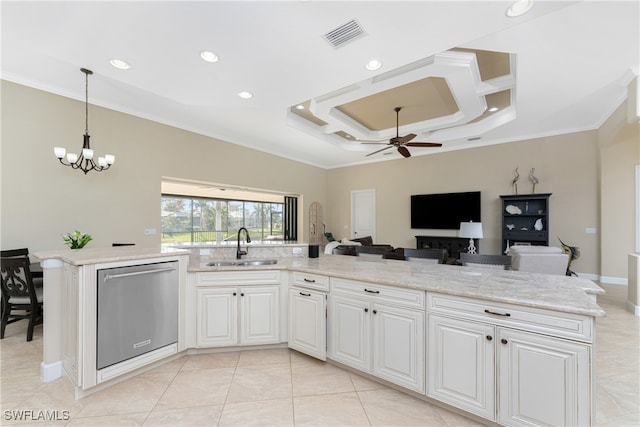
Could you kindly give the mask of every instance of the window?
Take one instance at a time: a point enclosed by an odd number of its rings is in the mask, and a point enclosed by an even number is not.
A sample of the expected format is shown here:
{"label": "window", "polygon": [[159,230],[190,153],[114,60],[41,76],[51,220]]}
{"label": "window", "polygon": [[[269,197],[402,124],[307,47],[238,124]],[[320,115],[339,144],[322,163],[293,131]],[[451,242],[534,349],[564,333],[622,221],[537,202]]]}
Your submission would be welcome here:
{"label": "window", "polygon": [[162,243],[181,243],[218,242],[228,240],[236,240],[239,227],[247,227],[252,240],[284,240],[283,215],[285,203],[250,201],[168,195],[163,194],[161,200],[161,211]]}

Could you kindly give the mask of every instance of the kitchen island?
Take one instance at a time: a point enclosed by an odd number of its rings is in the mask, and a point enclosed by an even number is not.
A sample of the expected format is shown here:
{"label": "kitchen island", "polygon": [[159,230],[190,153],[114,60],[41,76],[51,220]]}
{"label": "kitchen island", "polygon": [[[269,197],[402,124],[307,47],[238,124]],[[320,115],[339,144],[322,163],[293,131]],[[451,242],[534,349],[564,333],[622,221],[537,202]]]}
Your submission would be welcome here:
{"label": "kitchen island", "polygon": [[[41,364],[41,377],[43,381],[53,381],[66,373],[76,389],[76,397],[81,397],[86,390],[117,376],[184,350],[184,322],[179,319],[185,315],[180,307],[184,305],[184,297],[189,251],[170,248],[139,248],[132,246],[103,248],[85,248],[81,250],[65,250],[33,253],[35,258],[40,259],[44,274],[44,287],[43,352],[43,360]],[[177,266],[170,269],[176,270],[177,304],[178,314],[174,321],[177,332],[177,343],[122,362],[101,370],[97,369],[98,275],[100,271],[136,266],[157,265],[171,262]],[[137,272],[124,275],[134,277],[141,273]]]}
{"label": "kitchen island", "polygon": [[[230,259],[206,248],[158,251],[128,248],[110,248],[102,250],[88,250],[82,255],[36,253],[45,266],[45,303],[59,308],[58,317],[76,316],[77,336],[70,335],[62,319],[45,319],[43,380],[47,380],[47,367],[55,363],[76,381],[76,396],[100,387],[100,377],[93,383],[95,366],[88,369],[89,382],[69,368],[67,360],[75,345],[79,366],[83,366],[94,342],[85,322],[92,317],[96,267],[131,264],[175,257],[181,262],[180,307],[180,339],[175,353],[162,355],[149,363],[205,351],[227,351],[249,345],[294,345],[300,332],[319,339],[320,347],[327,347],[326,359],[357,370],[423,396],[427,400],[443,403],[500,424],[513,425],[527,422],[562,425],[592,425],[594,418],[595,318],[606,315],[595,299],[603,290],[587,279],[392,260],[377,260],[337,255],[308,258],[298,251],[292,256],[272,256],[267,252],[249,249],[249,259],[274,258],[275,264],[256,266],[210,266],[212,262]],[[306,325],[295,314],[306,314],[309,307],[322,316],[314,325]],[[78,267],[83,271],[78,280],[68,282],[67,274]],[[217,337],[216,333],[237,328],[239,337]],[[64,300],[76,301],[77,312],[62,309]],[[65,280],[78,289],[78,295],[63,292]],[[140,372],[144,365],[129,371],[132,376]],[[303,299],[314,295],[314,307]],[[247,307],[239,295],[252,300]],[[114,380],[109,376],[102,385],[107,386]],[[62,345],[50,342],[57,337]]]}
{"label": "kitchen island", "polygon": [[[358,257],[338,255],[322,255],[318,258],[278,258],[277,264],[261,266],[260,270],[269,269],[297,271],[322,274],[341,278],[359,280],[386,285],[472,297],[481,299],[599,317],[605,315],[604,311],[596,304],[597,294],[604,294],[604,290],[588,279],[573,277],[446,265],[381,259],[374,261]],[[215,262],[215,258],[190,257],[189,272],[220,271],[244,271],[247,267],[222,266],[218,267],[206,265],[211,262]]]}

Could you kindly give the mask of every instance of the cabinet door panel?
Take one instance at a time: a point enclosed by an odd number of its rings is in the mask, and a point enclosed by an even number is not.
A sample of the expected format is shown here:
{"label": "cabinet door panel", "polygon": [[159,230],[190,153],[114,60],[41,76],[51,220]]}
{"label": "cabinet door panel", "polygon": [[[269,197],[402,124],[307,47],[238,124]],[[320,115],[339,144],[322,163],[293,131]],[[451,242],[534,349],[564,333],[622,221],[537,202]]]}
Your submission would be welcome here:
{"label": "cabinet door panel", "polygon": [[373,308],[373,338],[375,347],[373,353],[374,374],[395,383],[422,393],[425,391],[424,347],[425,343],[424,332],[424,313],[413,310],[397,308],[375,304]]}
{"label": "cabinet door panel", "polygon": [[288,347],[319,359],[326,360],[326,341],[325,294],[315,292],[308,290],[303,290],[294,288],[289,290],[289,319],[288,326],[289,336]]}
{"label": "cabinet door panel", "polygon": [[65,332],[62,349],[63,353],[62,357],[64,369],[75,387],[81,384],[79,364],[80,349],[78,309],[79,305],[79,289],[80,283],[78,267],[72,266],[65,264],[64,269],[63,295],[62,304],[63,309],[62,328]]}
{"label": "cabinet door panel", "polygon": [[591,425],[590,391],[590,347],[586,345],[522,332],[504,329],[499,331],[499,376],[500,400],[499,423],[507,425],[531,425],[568,426]]}
{"label": "cabinet door panel", "polygon": [[428,321],[428,395],[432,397],[491,420],[495,420],[495,328],[490,325],[459,320],[429,314]]}
{"label": "cabinet door panel", "polygon": [[233,345],[237,344],[238,339],[237,328],[237,298],[235,288],[202,288],[197,290],[197,299],[198,303],[196,340],[198,346],[214,346]]}
{"label": "cabinet door panel", "polygon": [[367,372],[371,371],[370,354],[370,328],[369,303],[361,301],[332,296],[330,315],[331,329],[330,352],[331,358],[339,362]]}
{"label": "cabinet door panel", "polygon": [[279,342],[279,288],[274,286],[270,287],[239,288],[242,309],[241,330],[241,344],[256,344],[275,343]]}

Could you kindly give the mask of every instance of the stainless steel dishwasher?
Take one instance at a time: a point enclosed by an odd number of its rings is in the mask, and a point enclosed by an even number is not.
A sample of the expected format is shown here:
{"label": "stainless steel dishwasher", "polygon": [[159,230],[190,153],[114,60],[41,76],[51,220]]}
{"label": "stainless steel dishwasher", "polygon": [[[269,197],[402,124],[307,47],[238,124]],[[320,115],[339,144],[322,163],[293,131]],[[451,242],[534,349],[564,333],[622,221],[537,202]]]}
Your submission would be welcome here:
{"label": "stainless steel dishwasher", "polygon": [[179,278],[177,261],[164,262],[97,270],[97,370],[101,369],[154,350],[178,342],[178,298]]}

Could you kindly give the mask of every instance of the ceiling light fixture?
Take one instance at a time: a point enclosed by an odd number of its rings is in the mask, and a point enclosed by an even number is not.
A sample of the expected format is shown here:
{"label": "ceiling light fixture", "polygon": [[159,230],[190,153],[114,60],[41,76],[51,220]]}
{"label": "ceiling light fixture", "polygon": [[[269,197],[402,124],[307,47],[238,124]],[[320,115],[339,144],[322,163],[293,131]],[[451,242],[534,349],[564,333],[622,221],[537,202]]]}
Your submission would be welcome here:
{"label": "ceiling light fixture", "polygon": [[205,61],[210,63],[214,63],[219,61],[219,57],[214,52],[208,51],[202,51],[200,54],[201,59]]}
{"label": "ceiling light fixture", "polygon": [[123,60],[117,59],[111,59],[109,62],[113,67],[124,70],[127,70],[131,68],[130,64]]}
{"label": "ceiling light fixture", "polygon": [[[85,75],[85,130],[82,151],[80,155],[73,153],[67,153],[65,148],[61,147],[54,147],[54,154],[59,160],[61,164],[72,167],[74,169],[80,169],[86,175],[89,171],[94,170],[98,172],[108,169],[115,161],[115,155],[107,154],[103,157],[98,157],[97,165],[93,160],[94,152],[90,147],[89,141],[90,137],[88,130],[88,76],[94,73],[90,70],[82,68],[80,69]],[[67,164],[64,160],[66,154]]]}
{"label": "ceiling light fixture", "polygon": [[295,107],[298,110],[303,110],[305,109],[304,105],[300,104]]}
{"label": "ceiling light fixture", "polygon": [[365,68],[370,71],[375,71],[381,68],[382,64],[382,62],[380,60],[376,59],[371,59],[366,63]]}
{"label": "ceiling light fixture", "polygon": [[245,91],[242,91],[237,94],[237,95],[242,98],[245,99],[249,99],[253,97],[253,94],[249,92]]}
{"label": "ceiling light fixture", "polygon": [[532,8],[533,4],[533,0],[518,0],[513,3],[506,11],[506,15],[511,18],[518,17],[528,12]]}
{"label": "ceiling light fixture", "polygon": [[492,107],[487,110],[490,112],[495,112],[499,110],[499,108],[497,107]]}

